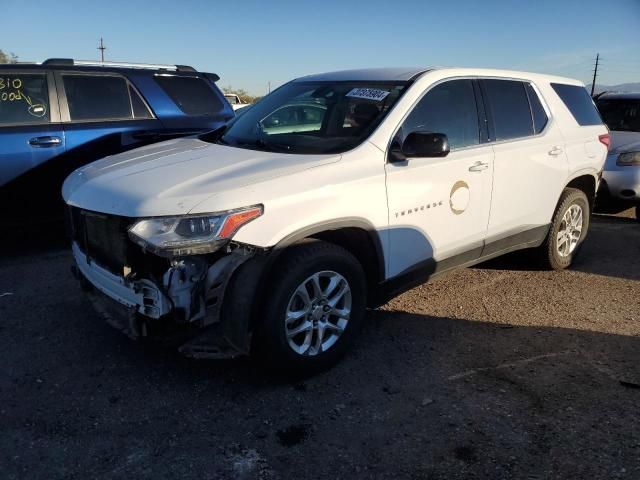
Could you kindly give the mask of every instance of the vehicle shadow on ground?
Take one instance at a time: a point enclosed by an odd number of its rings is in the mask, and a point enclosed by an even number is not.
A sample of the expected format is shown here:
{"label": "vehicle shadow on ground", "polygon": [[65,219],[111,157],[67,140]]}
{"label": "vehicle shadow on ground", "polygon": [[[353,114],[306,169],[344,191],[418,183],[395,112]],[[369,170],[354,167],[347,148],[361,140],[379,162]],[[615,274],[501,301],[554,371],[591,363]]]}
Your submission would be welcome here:
{"label": "vehicle shadow on ground", "polygon": [[59,222],[54,222],[45,226],[35,226],[23,227],[17,230],[4,232],[3,238],[0,238],[0,260],[5,259],[11,259],[50,252],[63,249],[70,249],[70,240],[66,232],[65,226]]}
{"label": "vehicle shadow on ground", "polygon": [[[584,243],[580,252],[570,269],[575,271],[634,280],[640,280],[640,225],[635,219],[601,215],[594,215],[588,236]],[[537,271],[542,270],[531,255],[531,251],[519,251],[483,263],[473,268],[486,269],[524,271]]]}
{"label": "vehicle shadow on ground", "polygon": [[631,472],[639,466],[635,441],[640,422],[636,414],[640,391],[640,338],[540,326],[522,327],[382,310],[368,311],[366,326],[354,349],[330,371],[292,383],[274,382],[257,363],[246,359],[231,361],[192,361],[168,350],[134,343],[100,321],[84,300],[71,299],[55,304],[45,301],[21,317],[11,316],[13,297],[0,304],[4,335],[0,337],[3,360],[0,391],[3,395],[3,434],[0,444],[6,478],[55,478],[63,476],[121,478],[326,478],[608,478],[623,467]]}

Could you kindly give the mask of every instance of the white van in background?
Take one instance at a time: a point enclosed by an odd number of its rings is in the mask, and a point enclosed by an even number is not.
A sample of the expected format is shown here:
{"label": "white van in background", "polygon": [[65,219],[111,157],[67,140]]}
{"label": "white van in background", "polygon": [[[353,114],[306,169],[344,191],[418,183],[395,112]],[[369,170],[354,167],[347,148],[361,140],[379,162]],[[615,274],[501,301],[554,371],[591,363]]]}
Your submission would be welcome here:
{"label": "white van in background", "polygon": [[235,94],[225,93],[224,95],[226,100],[227,100],[233,109],[234,111],[247,106],[251,104],[243,102],[237,94]]}

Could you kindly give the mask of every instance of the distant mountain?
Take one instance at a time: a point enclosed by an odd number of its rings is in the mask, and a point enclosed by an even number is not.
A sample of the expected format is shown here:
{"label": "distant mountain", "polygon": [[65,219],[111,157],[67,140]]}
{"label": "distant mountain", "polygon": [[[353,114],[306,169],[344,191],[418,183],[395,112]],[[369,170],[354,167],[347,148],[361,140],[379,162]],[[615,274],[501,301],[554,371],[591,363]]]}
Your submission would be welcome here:
{"label": "distant mountain", "polygon": [[[611,92],[640,92],[640,82],[636,82],[632,83],[626,83],[617,85],[613,85],[609,86],[596,84],[595,93],[599,93],[604,91]],[[586,87],[590,91],[591,87],[591,83]]]}

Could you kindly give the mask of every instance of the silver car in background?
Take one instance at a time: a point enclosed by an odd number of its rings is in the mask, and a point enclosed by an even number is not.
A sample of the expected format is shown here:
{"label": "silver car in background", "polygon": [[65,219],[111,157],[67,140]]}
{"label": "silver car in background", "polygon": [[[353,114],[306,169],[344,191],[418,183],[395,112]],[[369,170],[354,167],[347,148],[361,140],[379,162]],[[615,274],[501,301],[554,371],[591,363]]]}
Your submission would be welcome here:
{"label": "silver car in background", "polygon": [[637,219],[640,220],[640,93],[604,93],[596,98],[596,104],[604,120],[610,131],[610,147],[603,174],[603,179],[598,196],[598,209],[607,212],[617,212],[635,206]]}

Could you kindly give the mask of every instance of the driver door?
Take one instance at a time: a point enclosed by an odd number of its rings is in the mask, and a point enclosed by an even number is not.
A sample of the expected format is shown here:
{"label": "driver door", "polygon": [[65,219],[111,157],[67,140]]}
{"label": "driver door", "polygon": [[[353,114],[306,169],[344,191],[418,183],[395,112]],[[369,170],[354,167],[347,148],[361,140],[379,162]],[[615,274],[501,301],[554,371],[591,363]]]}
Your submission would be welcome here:
{"label": "driver door", "polygon": [[386,179],[389,213],[389,240],[390,250],[388,272],[391,277],[424,269],[426,278],[433,273],[475,260],[480,256],[486,234],[490,209],[493,168],[493,149],[486,142],[486,137],[478,111],[474,81],[467,79],[457,79],[443,82],[428,90],[405,119],[396,135],[396,139],[400,142],[412,131],[443,133],[447,135],[451,151],[447,156],[440,158],[415,158],[386,164]]}

